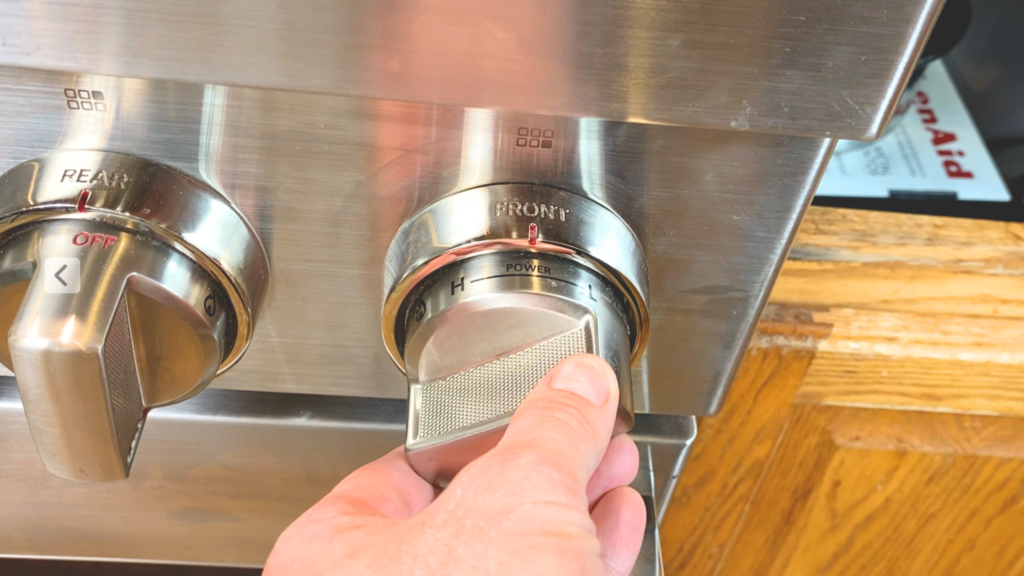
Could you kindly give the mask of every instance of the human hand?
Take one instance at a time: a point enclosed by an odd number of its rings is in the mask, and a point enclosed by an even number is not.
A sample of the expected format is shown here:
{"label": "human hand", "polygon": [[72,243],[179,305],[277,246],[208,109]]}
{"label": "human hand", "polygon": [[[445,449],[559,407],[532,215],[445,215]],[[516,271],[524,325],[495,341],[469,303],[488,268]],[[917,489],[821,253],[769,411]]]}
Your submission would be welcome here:
{"label": "human hand", "polygon": [[638,450],[627,434],[611,437],[618,401],[618,386],[612,369],[597,356],[581,355],[566,359],[550,371],[520,405],[499,445],[464,468],[441,493],[413,472],[401,447],[352,473],[280,536],[266,564],[264,576],[309,576],[378,574],[425,575],[628,575],[640,550],[647,513],[640,495],[628,486],[638,471]]}

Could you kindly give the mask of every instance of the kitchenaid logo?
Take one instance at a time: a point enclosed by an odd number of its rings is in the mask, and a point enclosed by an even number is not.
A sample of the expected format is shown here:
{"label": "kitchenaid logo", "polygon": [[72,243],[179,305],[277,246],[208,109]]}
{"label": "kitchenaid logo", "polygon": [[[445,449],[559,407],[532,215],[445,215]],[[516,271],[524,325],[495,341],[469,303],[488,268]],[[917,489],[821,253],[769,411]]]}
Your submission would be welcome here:
{"label": "kitchenaid logo", "polygon": [[541,203],[529,202],[521,202],[511,201],[509,202],[497,202],[495,205],[495,216],[518,216],[537,217],[541,219],[559,220],[564,223],[570,211],[560,207]]}
{"label": "kitchenaid logo", "polygon": [[940,159],[946,174],[949,178],[974,179],[973,173],[964,169],[959,158],[964,158],[964,152],[960,150],[953,150],[951,145],[957,142],[957,135],[951,131],[942,130],[937,127],[938,119],[934,110],[928,106],[930,101],[926,93],[920,90],[915,93],[917,112],[923,125],[931,133],[931,143]]}

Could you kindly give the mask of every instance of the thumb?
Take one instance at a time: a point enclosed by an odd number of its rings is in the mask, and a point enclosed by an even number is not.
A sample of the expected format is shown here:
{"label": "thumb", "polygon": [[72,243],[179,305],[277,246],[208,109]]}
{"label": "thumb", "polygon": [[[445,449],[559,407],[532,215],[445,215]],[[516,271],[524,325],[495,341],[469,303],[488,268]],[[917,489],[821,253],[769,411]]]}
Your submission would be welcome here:
{"label": "thumb", "polygon": [[595,355],[578,355],[563,360],[546,374],[517,409],[502,439],[489,456],[499,459],[508,459],[511,469],[505,472],[514,474],[516,468],[552,487],[559,486],[584,495],[589,479],[599,465],[611,439],[618,405],[619,392],[616,374],[605,361]]}

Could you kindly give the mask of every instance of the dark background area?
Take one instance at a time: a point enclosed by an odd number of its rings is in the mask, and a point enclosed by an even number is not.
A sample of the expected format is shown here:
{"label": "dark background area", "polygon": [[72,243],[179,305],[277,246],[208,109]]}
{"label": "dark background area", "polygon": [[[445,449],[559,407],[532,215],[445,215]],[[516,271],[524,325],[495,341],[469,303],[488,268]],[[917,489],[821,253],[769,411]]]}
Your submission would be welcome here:
{"label": "dark background area", "polygon": [[1004,221],[1024,222],[1024,35],[1019,31],[1024,18],[1024,3],[1017,0],[948,0],[915,70],[916,78],[933,59],[942,59],[963,101],[1005,180],[1013,198],[1010,202],[978,202],[917,198],[852,198],[820,197],[814,199],[814,205]]}

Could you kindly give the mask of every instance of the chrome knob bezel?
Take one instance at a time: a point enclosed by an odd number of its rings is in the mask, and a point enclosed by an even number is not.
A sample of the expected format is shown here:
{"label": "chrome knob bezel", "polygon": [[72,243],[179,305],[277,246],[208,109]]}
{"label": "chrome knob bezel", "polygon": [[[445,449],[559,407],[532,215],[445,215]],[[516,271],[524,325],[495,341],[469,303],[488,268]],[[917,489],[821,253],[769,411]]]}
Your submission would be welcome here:
{"label": "chrome knob bezel", "polygon": [[562,189],[532,184],[495,184],[450,194],[425,207],[400,227],[385,256],[382,334],[389,354],[402,371],[406,370],[403,348],[404,319],[400,313],[409,296],[424,279],[444,267],[469,257],[506,250],[548,253],[571,259],[605,277],[622,292],[637,321],[636,333],[631,335],[631,359],[635,366],[645,350],[649,328],[647,268],[641,242],[621,217],[598,201]]}
{"label": "chrome knob bezel", "polygon": [[18,227],[41,220],[82,219],[106,224],[131,232],[151,236],[188,256],[214,277],[225,290],[237,321],[237,333],[232,346],[226,352],[218,370],[219,375],[237,362],[251,343],[254,326],[268,289],[271,270],[268,255],[253,227],[228,199],[207,184],[165,165],[120,153],[103,151],[56,151],[46,156],[22,163],[0,176],[0,244],[4,243]]}

